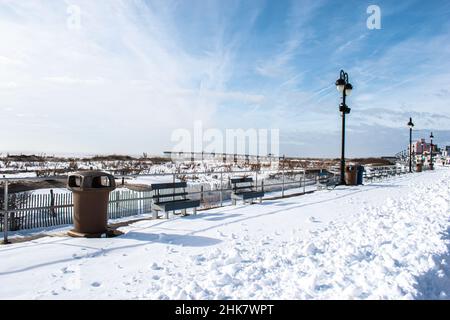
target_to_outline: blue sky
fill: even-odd
[[[288,155],[338,157],[340,148],[340,116],[338,112],[339,95],[333,85],[342,67],[348,72],[354,91],[347,104],[353,109],[348,119],[347,148],[349,156],[391,155],[405,148],[408,137],[406,123],[411,115],[416,125],[415,137],[426,136],[433,130],[437,144],[450,144],[450,1],[290,1],[284,0],[210,1],[204,0],[124,1],[106,0],[64,1],[0,0],[0,108],[4,122],[0,129],[2,140],[0,150],[57,153],[158,153],[172,149],[171,133],[178,128],[192,128],[195,121],[202,121],[205,128],[272,128],[280,130],[280,152]],[[381,10],[381,30],[369,30],[366,25],[368,5],[378,5]],[[68,28],[69,9],[74,5],[80,9],[80,28]]]

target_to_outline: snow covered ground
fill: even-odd
[[[225,207],[201,212],[196,216],[153,221],[149,220],[137,222],[121,229],[126,235],[108,239],[73,239],[58,234],[29,242],[0,247],[0,298],[64,299],[83,298],[94,299],[131,298],[154,299],[224,299],[228,298],[269,299],[446,299],[450,296],[449,235],[450,169],[439,168],[433,172],[425,172],[358,187],[339,187],[331,191],[322,191],[302,196],[268,201],[250,206]]]

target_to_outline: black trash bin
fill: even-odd
[[[69,175],[67,183],[67,188],[73,192],[73,219],[74,229],[69,232],[69,236],[82,237],[100,237],[107,232],[107,214],[109,195],[111,191],[115,189],[115,181],[113,175],[99,171],[84,171]]]
[[[357,168],[357,185],[363,185],[364,168],[364,166],[360,165],[358,165]]]

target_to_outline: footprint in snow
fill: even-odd
[[[157,263],[153,263],[150,268],[153,270],[162,270],[162,266],[161,268]]]
[[[168,248],[167,246],[166,251],[168,254],[177,253],[178,251],[173,248],[169,247]]]
[[[75,273],[75,270],[73,270],[73,267],[65,267],[60,270],[62,272],[60,273],[66,274],[71,273]]]
[[[92,285],[90,286],[95,287],[100,287],[101,286],[101,282],[94,282],[90,284]]]

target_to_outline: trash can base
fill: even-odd
[[[122,232],[109,228],[104,232],[100,233],[84,233],[73,230],[68,231],[68,235],[72,237],[79,238],[100,238],[104,237],[109,238],[118,236],[123,234]]]

